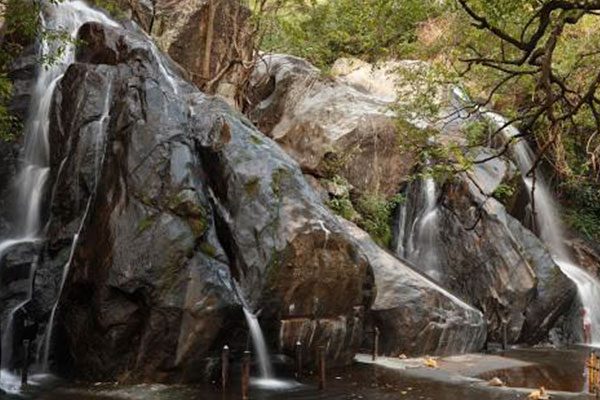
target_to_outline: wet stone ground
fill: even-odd
[[[379,359],[377,364],[357,363],[348,368],[328,371],[327,388],[319,392],[314,376],[305,377],[300,384],[286,390],[265,390],[255,387],[251,388],[250,398],[258,400],[305,400],[314,399],[381,400],[396,399],[419,400],[450,399],[464,400],[487,399],[526,399],[531,389],[512,389],[518,387],[536,388],[540,386],[559,391],[552,394],[552,399],[586,399],[590,397],[583,393],[585,379],[584,374],[585,358],[589,351],[584,349],[560,350],[544,349],[519,349],[493,355],[470,355],[438,359],[438,368],[426,368],[419,359],[409,360]],[[239,381],[233,380],[227,392],[222,393],[217,385],[161,385],[153,384],[129,386],[111,384],[79,385],[65,384],[55,381],[30,388],[26,398],[45,400],[89,400],[112,399],[176,400],[191,399],[214,400],[241,400]],[[493,377],[501,378],[509,387],[499,388],[486,386],[485,381]],[[365,361],[368,357],[358,358]]]
[[[523,361],[528,364],[518,367],[501,369],[483,373],[478,376],[486,381],[494,377],[498,377],[510,387],[538,387],[543,386],[547,389],[574,392],[580,392],[585,389],[586,381],[586,364],[588,353],[585,349],[573,350],[560,350],[546,351],[542,349],[527,349],[525,350],[513,350],[506,353],[507,357]]]

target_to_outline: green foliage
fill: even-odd
[[[401,195],[397,195],[389,199],[378,193],[361,193],[356,199],[352,199],[350,191],[350,185],[344,177],[336,176],[328,180],[322,180],[323,185],[328,188],[330,193],[333,193],[327,203],[328,207],[340,216],[355,223],[370,234],[373,239],[380,245],[384,247],[388,247],[392,238],[391,223],[392,214],[398,205],[404,202],[405,197]]]
[[[328,187],[330,192],[334,193],[331,198],[327,202],[327,206],[337,214],[346,219],[352,221],[356,221],[359,216],[350,198],[350,185],[345,178],[338,175],[336,175],[329,179],[321,180],[325,187]]]
[[[246,182],[245,187],[245,191],[247,195],[253,198],[257,196],[259,192],[260,188],[260,180],[258,177],[254,177],[252,178]]]
[[[338,215],[346,219],[351,221],[355,220],[358,215],[349,197],[350,196],[344,196],[340,197],[335,197],[331,199],[327,202],[328,207]]]
[[[32,41],[37,34],[38,30],[39,8],[38,4],[20,0],[7,0],[4,4],[4,30],[3,34],[6,39],[0,47],[0,140],[12,140],[21,129],[21,124],[15,116],[11,115],[7,107],[10,100],[12,89],[12,84],[7,75],[7,68],[14,58],[21,52],[23,45]]]
[[[12,84],[7,74],[9,66],[14,59],[20,54],[24,47],[32,43],[36,38],[40,38],[52,45],[53,51],[49,54],[44,55],[39,61],[41,65],[47,66],[54,62],[63,52],[71,39],[66,33],[60,30],[52,30],[44,29],[40,23],[41,2],[37,1],[13,0],[1,0],[2,16],[4,20],[3,33],[3,40],[0,46],[0,140],[13,140],[22,130],[22,122],[8,111],[8,104],[11,98],[12,90]],[[58,3],[63,0],[49,0],[50,3]]]
[[[516,192],[516,188],[512,185],[506,183],[502,183],[495,189],[492,195],[493,197],[505,205],[513,197]]]
[[[89,4],[101,9],[105,10],[108,14],[117,19],[121,19],[126,17],[125,13],[117,0],[88,0]]]
[[[333,0],[324,1],[309,0],[289,2],[276,18],[271,31],[266,35],[262,48],[267,51],[290,53],[307,59],[316,65],[321,67],[332,64],[340,56],[356,56],[373,61],[385,57],[401,55],[406,44],[415,42],[416,36],[415,32],[418,23],[439,13],[442,7],[437,2],[417,0]]]
[[[384,247],[388,247],[392,239],[391,220],[392,214],[398,205],[404,202],[404,197],[400,195],[395,196],[391,200],[387,200],[379,194],[367,193],[360,197],[356,204],[356,208],[360,215],[359,226],[366,230],[377,243]]]
[[[600,184],[591,183],[587,181],[572,180],[564,182],[560,185],[559,190],[562,195],[565,208],[564,219],[571,228],[585,235],[588,239],[600,241]]]
[[[464,130],[465,137],[469,146],[481,146],[485,144],[486,140],[490,135],[493,131],[486,120],[477,120],[469,122],[465,127]]]

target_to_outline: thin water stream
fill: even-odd
[[[41,236],[41,206],[45,196],[46,184],[50,169],[49,158],[49,136],[50,114],[54,90],[67,68],[75,59],[75,40],[78,30],[84,23],[93,21],[116,27],[116,23],[100,12],[91,8],[80,0],[68,0],[56,3],[45,3],[41,22],[45,30],[66,33],[71,41],[51,41],[43,40],[41,44],[41,57],[53,60],[49,65],[39,66],[33,91],[25,129],[25,141],[21,167],[14,183],[17,190],[18,205],[26,212],[16,212],[17,218],[11,223],[14,227],[12,236],[0,242],[0,259],[12,247],[18,244],[44,240]],[[12,327],[14,313],[28,302],[29,298],[11,310],[7,323],[3,328],[2,353],[2,367],[6,368],[9,361],[6,357],[13,346]],[[0,379],[0,388],[4,389],[11,383],[9,371],[3,370]]]
[[[565,244],[565,238],[557,207],[541,172],[536,171],[535,182],[530,173],[534,165],[534,153],[525,140],[517,138],[512,145],[514,159],[522,175],[524,182],[531,193],[533,193],[535,222],[542,239],[548,247],[555,261],[565,275],[571,279],[577,287],[580,300],[591,321],[591,344],[600,346],[600,281],[573,261]],[[509,121],[501,115],[491,112],[485,112],[484,115],[490,119],[498,128],[504,127],[503,132],[508,141],[520,135],[520,131],[511,124],[507,125]]]

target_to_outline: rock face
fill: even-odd
[[[567,243],[578,265],[582,266],[584,268],[594,276],[600,277],[600,249],[597,244],[581,238],[573,238]]]
[[[499,185],[515,181],[516,169],[510,161],[499,158],[480,164],[476,164],[471,172],[461,174],[455,179],[446,183],[436,195],[434,209],[437,233],[430,244],[435,250],[436,270],[432,272],[427,264],[416,264],[425,273],[435,275],[442,285],[458,294],[468,302],[483,311],[488,323],[488,332],[492,341],[502,340],[502,323],[507,323],[508,341],[536,343],[545,338],[557,319],[567,310],[576,294],[576,288],[553,261],[545,247],[537,237],[509,214],[501,203],[495,198]],[[419,238],[419,229],[423,229],[423,204],[418,190],[408,193],[407,203],[416,209],[404,214],[405,221],[400,222],[397,232],[403,235],[396,240],[408,240],[412,236]],[[481,149],[476,159],[488,158],[490,152]],[[520,198],[518,186],[512,197]]]
[[[436,284],[426,279],[409,263],[398,259],[374,244],[365,232],[345,221],[347,231],[359,241],[359,248],[366,256],[374,271],[377,294],[371,310],[372,328],[377,327],[381,333],[381,350],[386,354],[395,356],[405,354],[410,356],[426,354],[457,354],[481,349],[486,339],[486,323],[481,312],[468,305]]]
[[[184,68],[193,82],[206,93],[219,94],[240,109],[244,104],[243,93],[253,65],[253,41],[250,23],[251,12],[243,2],[236,0],[119,0],[122,8],[129,11],[131,17],[156,40],[158,46]]]
[[[307,362],[318,345],[326,345],[331,364],[349,363],[362,340],[364,317],[373,303],[390,314],[380,323],[390,350],[448,352],[442,339],[452,332],[470,331],[475,338],[461,350],[477,350],[486,329],[480,315],[464,304],[457,303],[375,245],[367,235],[335,217],[305,180],[296,162],[220,99],[206,96],[177,76],[167,59],[158,55],[145,35],[134,28],[111,28],[88,22],[78,32],[82,45],[54,92],[50,124],[51,187],[43,214],[47,219],[47,240],[42,249],[32,299],[23,309],[30,319],[41,325],[38,334],[41,349],[50,340],[50,362],[72,375],[92,380],[149,381],[188,381],[202,378],[226,342],[237,352],[245,347],[247,331],[240,306],[245,302],[254,310],[262,309],[261,320],[272,348],[293,355],[296,340],[304,340]],[[44,329],[57,299],[54,326]],[[394,270],[398,279],[391,284],[381,279]]]
[[[338,66],[339,78],[326,78],[314,67],[304,60],[285,55],[267,55],[259,62],[253,74],[250,100],[253,105],[249,114],[259,129],[273,139],[300,164],[303,171],[317,177],[342,176],[360,192],[379,193],[389,197],[397,193],[400,183],[405,180],[412,166],[412,156],[400,150],[397,144],[396,124],[389,108],[396,97],[380,88],[367,87],[351,74],[351,68]]]

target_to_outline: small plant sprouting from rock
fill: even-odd
[[[252,134],[250,137],[251,142],[256,145],[260,145],[263,144],[263,140],[257,135]]]
[[[217,252],[216,248],[214,246],[207,242],[202,242],[199,246],[200,251],[206,255],[211,258],[213,258],[216,256]]]
[[[141,234],[147,230],[154,222],[155,217],[153,215],[150,215],[146,216],[139,222],[137,232],[139,234]]]
[[[252,177],[252,178],[248,180],[244,186],[246,194],[251,197],[253,198],[257,196],[259,192],[260,188],[260,179],[257,177]]]
[[[351,195],[351,185],[342,177],[336,175],[331,179],[321,181],[330,194],[330,198],[327,202],[327,206],[340,216],[355,223],[368,232],[375,241],[383,247],[387,247],[392,240],[391,221],[392,214],[398,205],[403,203],[405,199],[404,196],[399,194],[389,199],[378,193],[363,193],[357,196],[354,200]]]
[[[502,183],[493,191],[492,197],[493,197],[502,203],[505,204],[513,197],[516,191],[516,188],[510,184]]]
[[[281,196],[281,191],[284,179],[290,174],[289,171],[285,170],[286,169],[279,168],[272,174],[271,189],[275,196],[279,199]]]

